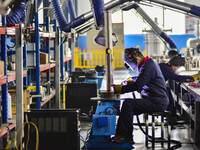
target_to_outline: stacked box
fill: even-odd
[[[23,104],[24,112],[27,112],[30,108],[30,104],[32,103],[32,99],[30,93],[30,91],[24,89],[23,92]],[[11,96],[12,113],[12,114],[16,114],[16,87],[14,86],[11,87],[10,88],[9,86],[8,91]]]
[[[0,61],[0,77],[4,76],[4,61]]]

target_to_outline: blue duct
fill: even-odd
[[[154,22],[140,7],[140,6],[135,3],[131,5],[124,8],[123,10],[126,11],[131,9],[134,8],[143,18],[152,28],[154,31],[168,43],[171,49],[177,49],[177,47],[171,38],[165,33],[164,32],[163,30],[158,27],[156,23],[154,23]]]
[[[6,22],[9,23],[14,24],[18,24],[20,20],[24,15],[26,8],[26,3],[21,2],[21,3],[15,10],[11,10],[11,11],[6,17]]]
[[[82,16],[79,17],[74,20],[68,24],[66,19],[61,8],[59,0],[51,0],[54,12],[57,20],[59,24],[61,29],[65,32],[70,32],[72,27],[73,28],[74,28],[81,24],[83,24],[85,22],[82,17]]]
[[[74,7],[73,1],[71,0],[69,0],[67,5],[68,11],[70,15],[70,19],[71,21],[75,19],[77,17]]]
[[[92,6],[94,17],[96,24],[97,27],[101,27],[104,26],[104,9],[105,11],[104,4],[104,0],[91,0]]]
[[[88,20],[92,18],[93,16],[92,12],[90,11],[82,15],[77,18],[76,18],[69,23],[67,25],[67,22],[65,18],[62,10],[60,6],[60,4],[58,0],[51,0],[53,8],[56,18],[57,19],[59,24],[61,28],[64,32],[70,32],[71,30],[71,28],[75,28],[84,23]],[[105,9],[108,10],[117,6],[121,4],[129,1],[134,1],[132,0],[115,0],[111,1],[105,4]]]
[[[11,11],[6,17],[6,22],[8,23],[15,24],[19,24],[20,18],[21,20],[24,15],[26,10],[26,3],[28,2],[21,2],[19,6],[13,10],[11,10]],[[39,7],[43,1],[44,0],[38,0],[38,9]]]
[[[196,15],[196,16],[200,16],[200,7],[196,6],[193,5],[191,8],[190,13]]]

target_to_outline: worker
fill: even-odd
[[[138,49],[134,48],[129,48],[124,50],[124,62],[134,71],[138,70],[139,74],[134,82],[126,85],[113,85],[114,92],[122,94],[130,92],[137,91],[142,94],[143,97],[140,99],[133,98],[135,99],[128,98],[124,100],[119,117],[116,130],[116,135],[111,140],[112,142],[121,143],[127,143],[134,144],[133,137],[133,115],[138,115],[144,113],[158,112],[162,112],[166,110],[169,102],[165,82],[163,76],[158,65],[151,58],[143,56]]]
[[[187,76],[177,75],[176,73],[177,71],[180,67],[185,65],[185,58],[178,54],[171,58],[169,62],[167,63],[159,63],[160,69],[164,77],[165,81],[172,80],[174,80],[178,82],[193,82],[193,81],[198,79],[198,75],[191,76]],[[172,96],[171,91],[168,85],[167,86],[168,93],[169,99],[169,104],[167,110],[171,112],[171,118],[172,120],[179,119],[178,117],[180,116],[176,115],[176,110],[174,105],[174,101]]]

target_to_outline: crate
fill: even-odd
[[[4,61],[0,61],[0,77],[4,76],[4,72],[5,74],[4,69]]]
[[[30,105],[32,102],[32,98],[30,94],[30,91],[24,89],[23,92],[23,104],[24,112],[28,111],[30,109]],[[16,87],[14,86],[10,86],[12,87],[8,87],[8,92],[11,96],[12,114],[16,114]]]
[[[43,52],[40,52],[40,64],[48,64],[48,54]]]
[[[42,72],[40,73],[41,77],[41,81],[45,82],[46,81],[48,80],[46,79],[47,73],[46,72]],[[50,81],[54,81],[54,72],[50,72]]]

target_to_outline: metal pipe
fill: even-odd
[[[60,75],[61,78],[62,83],[64,81],[64,55],[63,42],[62,44],[63,40],[63,37],[61,36],[60,39],[61,43],[60,48],[60,70],[61,76]],[[64,100],[64,88],[63,84],[61,84],[61,99],[62,103],[61,108],[64,108],[64,102],[63,104]],[[62,31],[61,29],[61,34],[62,36]]]
[[[71,29],[71,58],[72,56],[71,61],[71,71],[74,72],[75,70],[75,45],[76,39],[75,35],[76,37],[76,33],[75,29]]]
[[[129,10],[133,8],[139,13],[142,17],[152,28],[156,33],[160,36],[169,44],[171,49],[177,49],[177,47],[170,37],[161,29],[160,28],[143,10],[140,6],[135,3],[123,9],[124,10]]]
[[[185,11],[185,12],[190,13],[197,16],[200,16],[200,7],[198,6],[193,5],[179,1],[173,0],[150,0],[148,1],[164,5],[170,7],[180,10]]]
[[[167,6],[178,9],[178,10],[182,10],[188,12],[190,12],[190,9],[191,5],[186,3],[174,0],[148,0],[152,2],[153,2]]]
[[[24,112],[23,109],[23,35],[22,30],[23,28],[21,24],[19,24],[19,28],[16,28],[15,38],[16,38],[16,71],[16,104],[16,123],[17,131],[22,125],[24,120],[23,113]],[[18,147],[20,144],[20,135],[18,135],[17,142]],[[20,130],[22,130],[21,128]]]
[[[112,39],[112,24],[111,15],[111,11],[105,11],[104,15],[105,19],[105,30],[106,46],[106,71],[107,87],[107,92],[111,92],[111,87],[113,83],[113,67],[112,65],[113,61],[112,52],[113,48]]]
[[[55,80],[56,96],[56,108],[60,109],[60,31],[58,27],[56,33],[55,45],[55,49],[56,57],[55,62],[56,60],[55,75]]]

